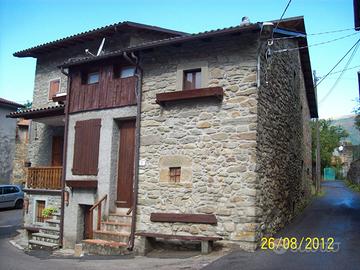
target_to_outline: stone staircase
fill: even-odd
[[[103,220],[101,223],[101,230],[94,230],[93,235],[93,239],[86,239],[82,241],[83,245],[83,250],[85,253],[103,255],[119,255],[128,253],[127,249],[131,230],[131,220],[132,216],[131,214],[127,215],[128,208],[117,208],[116,212],[108,214],[107,220]]]
[[[61,216],[60,213],[54,213],[50,219],[45,220],[45,225],[44,226],[40,228],[38,233],[33,233],[31,238],[28,243],[30,249],[38,249],[53,250],[59,248],[60,230],[60,220]]]

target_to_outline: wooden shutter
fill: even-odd
[[[49,98],[50,101],[59,91],[60,84],[60,80],[52,80],[54,81],[50,81]]]
[[[73,160],[73,166],[72,171],[74,175],[97,175],[98,171],[98,167],[99,145],[100,135],[101,119],[90,119],[92,120],[81,121],[77,121],[75,127],[74,155]]]
[[[36,222],[44,222],[44,217],[42,213],[43,209],[44,211],[45,205],[45,201],[36,201]]]

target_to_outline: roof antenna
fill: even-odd
[[[105,38],[103,38],[97,53],[95,56],[93,53],[91,53],[89,49],[85,49],[85,53],[94,57],[98,56],[103,53],[102,50],[105,42]]]
[[[99,56],[102,52],[103,47],[105,42],[105,36],[102,40],[102,41],[99,48],[96,56]]]

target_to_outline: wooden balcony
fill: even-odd
[[[34,189],[48,189],[57,190],[61,189],[61,185],[62,167],[60,166],[58,167],[32,167],[28,168],[27,187],[27,188]]]

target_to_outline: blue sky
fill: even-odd
[[[240,23],[242,16],[248,16],[251,22],[279,19],[288,0],[244,0],[232,1],[228,0],[216,1],[211,0],[201,1],[188,0],[174,1],[139,0],[135,1],[107,0],[70,1],[40,0],[0,0],[0,97],[23,103],[27,100],[32,100],[36,59],[30,58],[16,58],[12,56],[13,52],[17,51],[80,32],[125,20],[138,22],[192,33],[236,25]],[[293,0],[286,13],[285,17],[297,16],[304,15],[308,34],[354,27],[352,0]],[[312,69],[317,71],[318,76],[324,76],[345,53],[360,37],[360,32],[350,31],[321,35],[309,36],[308,41],[310,45],[355,33],[356,35],[334,42],[309,48],[311,57]],[[327,99],[319,105],[320,117],[324,118],[341,116],[351,113],[359,94],[356,73],[359,67],[347,71]],[[318,90],[319,101],[324,97],[336,80],[339,74],[334,74],[320,84]],[[360,65],[360,47],[349,66],[350,67]],[[347,58],[335,70],[340,70],[346,64]]]

